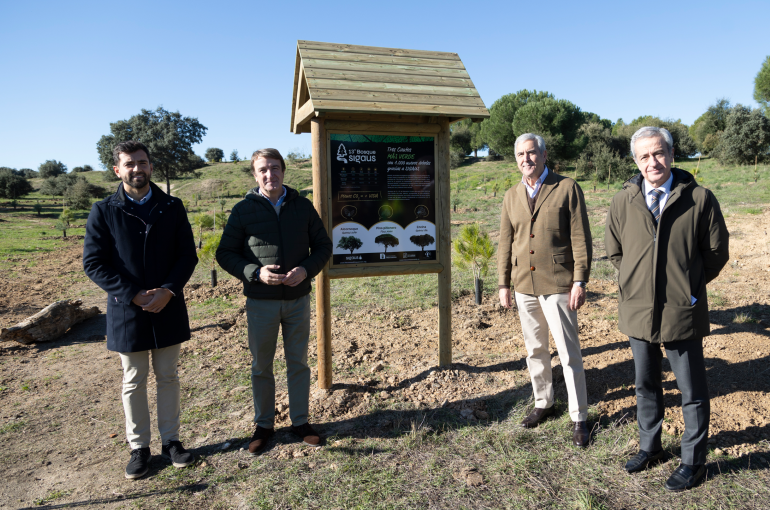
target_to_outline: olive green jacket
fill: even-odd
[[[612,199],[605,226],[605,247],[608,258],[619,271],[619,330],[628,336],[654,343],[660,343],[701,338],[710,334],[706,284],[716,278],[729,259],[727,229],[716,198],[709,190],[697,185],[692,175],[674,167],[671,192],[660,217],[657,227],[645,201],[641,174],[632,177]],[[698,300],[693,305],[691,296]]]
[[[311,281],[323,268],[332,254],[332,243],[312,203],[290,187],[286,186],[287,193],[278,215],[270,201],[258,194],[258,188],[254,188],[248,192],[244,200],[235,205],[229,218],[216,253],[217,262],[224,270],[243,281],[243,292],[247,297],[258,299],[291,300],[307,295],[311,289]],[[294,287],[283,285],[266,285],[255,279],[256,268],[272,264],[280,265],[279,272],[286,273],[300,265],[307,271],[307,278]]]
[[[519,293],[534,295],[544,295],[569,292],[574,281],[588,281],[592,257],[592,244],[590,230],[583,193],[578,184],[570,178],[557,174],[550,170],[541,186],[533,214],[528,205],[525,185],[521,182],[507,191],[503,200],[498,255],[499,288],[513,287]]]

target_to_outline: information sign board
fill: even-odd
[[[334,245],[332,266],[338,266],[404,263],[417,263],[423,261],[436,261],[436,141],[434,137],[330,133],[328,150],[330,167],[332,236]]]

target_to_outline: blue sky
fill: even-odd
[[[613,121],[650,114],[691,123],[719,97],[753,106],[753,80],[770,49],[766,29],[770,2],[592,2],[430,2],[426,1],[348,2],[178,1],[174,2],[0,1],[0,166],[35,169],[47,159],[61,160],[70,168],[85,164],[100,168],[95,145],[113,122],[159,106],[199,119],[209,130],[196,152],[202,156],[207,147],[221,147],[227,155],[236,148],[243,158],[262,147],[310,152],[310,135],[293,135],[289,129],[296,43],[298,39],[377,46],[458,52],[488,108],[502,95],[524,89],[546,90]]]

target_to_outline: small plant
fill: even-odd
[[[12,199],[11,202],[10,202],[14,210],[16,210],[18,203],[18,202],[16,199]]]
[[[228,220],[228,214],[225,212],[219,212],[215,214],[215,227],[224,230]]]
[[[482,276],[486,275],[489,269],[490,262],[496,251],[488,233],[482,232],[478,224],[474,223],[463,226],[460,231],[459,236],[454,240],[453,245],[455,252],[458,256],[456,262],[459,269],[463,270],[470,269],[474,277],[474,281],[476,293],[476,304],[481,304],[481,289],[483,285]]]
[[[216,254],[221,238],[221,234],[211,233],[206,235],[205,239],[199,252],[199,258],[205,263],[210,263],[211,279],[211,283],[212,287],[217,285],[217,274],[215,265],[216,263]]]
[[[193,223],[199,230],[199,241],[198,245],[199,249],[202,248],[202,233],[203,229],[211,229],[214,227],[215,221],[213,217],[205,213],[201,213],[196,215],[193,219]]]
[[[43,209],[43,207],[38,200],[33,206],[33,210],[40,216]]]
[[[739,313],[734,316],[733,322],[737,324],[743,324],[756,323],[759,321],[749,314],[745,313]]]
[[[496,181],[492,184],[493,197],[496,197],[497,192],[499,191],[500,187],[499,183]]]
[[[226,199],[222,198],[219,199],[219,204],[221,208],[221,212],[222,210],[223,212],[226,205]]]
[[[460,205],[461,201],[460,201],[459,197],[455,196],[452,201],[453,205],[453,212],[457,213],[457,206]]]
[[[74,216],[70,209],[64,208],[61,213],[56,224],[54,225],[54,229],[62,231],[63,235],[63,239],[67,237],[66,232],[70,227],[71,224],[74,220]]]

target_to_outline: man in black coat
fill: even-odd
[[[125,477],[133,480],[148,473],[150,457],[150,419],[146,387],[151,360],[157,384],[157,404],[158,426],[162,441],[162,455],[170,459],[175,467],[186,467],[194,461],[193,456],[186,451],[179,440],[180,416],[180,389],[177,367],[181,343],[190,338],[190,330],[183,290],[198,261],[191,227],[181,200],[168,195],[150,181],[153,169],[148,148],[140,142],[130,141],[118,144],[113,151],[114,171],[122,181],[115,194],[95,204],[88,218],[83,254],[84,268],[88,277],[108,294],[107,319],[107,349],[119,353],[124,372],[122,394],[126,423],[126,435],[132,450]]]
[[[255,455],[263,451],[273,433],[275,413],[275,383],[272,369],[279,329],[282,333],[286,363],[291,430],[309,446],[320,446],[320,437],[308,422],[310,371],[307,362],[310,322],[310,301],[311,279],[321,271],[332,255],[332,243],[314,206],[295,190],[283,184],[285,161],[276,149],[262,149],[252,155],[252,171],[259,186],[253,189],[233,208],[216,254],[219,265],[229,273],[243,281],[247,315],[249,345],[253,358],[251,375],[256,427],[248,449],[250,454]]]

